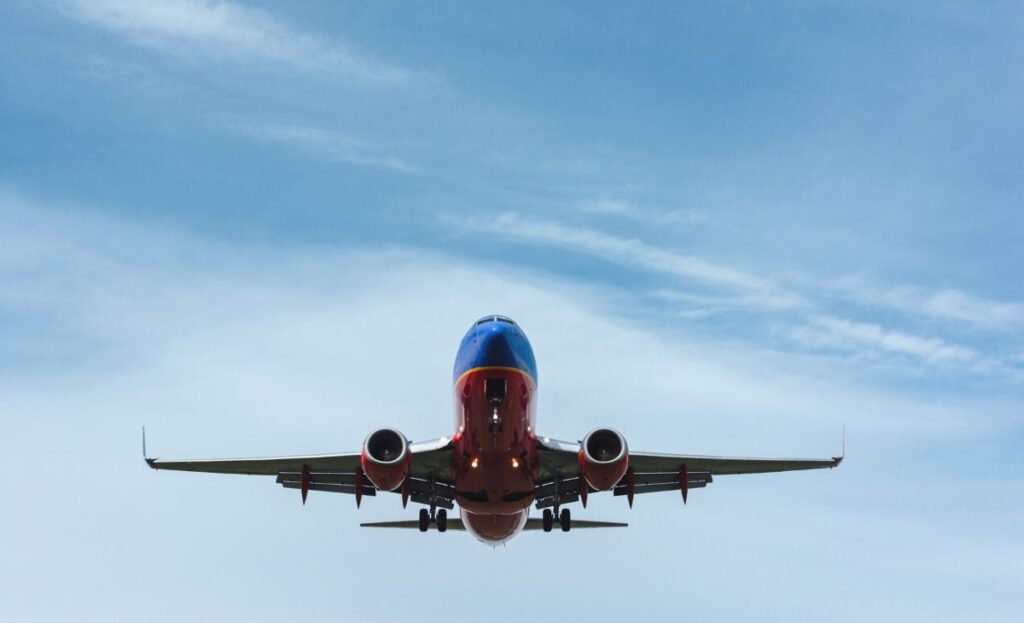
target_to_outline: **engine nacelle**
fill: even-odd
[[[364,443],[361,455],[361,464],[364,474],[374,486],[381,490],[392,491],[400,487],[407,476],[409,457],[409,445],[406,437],[396,430],[386,428],[375,431],[369,435]]]
[[[613,429],[605,428],[592,431],[584,438],[580,455],[581,472],[588,484],[594,489],[603,491],[612,489],[626,473],[629,465],[629,458],[627,444],[623,436]]]

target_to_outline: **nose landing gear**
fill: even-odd
[[[507,384],[505,379],[500,379],[490,378],[485,380],[485,395],[492,409],[492,416],[488,424],[488,430],[491,432],[499,432],[503,430],[503,423],[499,408],[503,402],[506,396]]]

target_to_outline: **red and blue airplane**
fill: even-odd
[[[630,452],[622,434],[610,428],[596,428],[577,443],[552,440],[536,433],[537,366],[532,348],[522,329],[508,317],[495,315],[482,318],[471,327],[459,346],[454,369],[454,435],[424,442],[411,442],[395,428],[383,428],[370,433],[359,452],[266,458],[179,460],[145,458],[153,469],[274,476],[286,488],[300,490],[303,504],[310,490],[353,494],[358,508],[364,496],[374,496],[379,492],[398,492],[404,508],[409,501],[423,505],[417,520],[362,523],[367,527],[408,528],[429,531],[466,530],[487,544],[501,544],[525,529],[550,532],[556,524],[564,532],[580,528],[624,527],[625,523],[573,520],[567,505],[579,501],[585,509],[589,494],[606,491],[626,497],[631,508],[636,494],[679,490],[684,504],[691,489],[705,487],[718,475],[773,472],[837,467],[843,456],[826,459],[765,459]],[[461,519],[449,519],[446,512],[458,504]],[[532,505],[543,512],[540,519],[527,518]]]

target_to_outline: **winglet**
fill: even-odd
[[[150,468],[157,469],[155,464],[156,459],[150,458],[148,456],[146,447],[146,443],[145,426],[142,426],[142,449],[143,457],[145,461]]]
[[[842,431],[841,454],[833,457],[833,468],[839,466],[845,457],[845,440],[846,428],[844,423]]]

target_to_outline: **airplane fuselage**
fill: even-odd
[[[529,508],[534,500],[534,480],[539,466],[535,433],[537,374],[535,358],[531,345],[518,325],[501,316],[491,316],[476,322],[463,339],[456,357],[454,372],[454,399],[455,421],[453,468],[456,498],[465,527],[481,541],[500,543],[513,537],[525,526]]]

